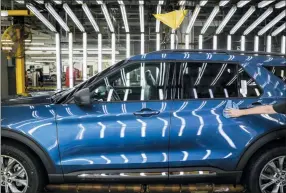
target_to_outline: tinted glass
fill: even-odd
[[[100,83],[96,85],[92,91],[91,95],[94,100],[105,101],[135,101],[158,100],[162,100],[166,99],[166,87],[165,89],[166,76],[168,65],[165,63],[137,63],[135,64],[131,64],[126,67],[122,68],[118,71],[104,78]]]
[[[271,72],[276,76],[285,82],[286,82],[286,66],[266,66],[265,68]]]
[[[176,76],[176,81],[173,81],[173,85],[176,85],[173,91],[174,98],[179,99],[188,99],[211,98],[225,98],[244,97],[248,97],[257,96],[257,92],[254,90],[259,87],[256,84],[246,72],[241,68],[239,69],[237,64],[217,63],[204,63],[188,62],[186,63],[177,63],[175,72]]]

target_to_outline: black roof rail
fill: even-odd
[[[164,49],[166,50],[155,51],[150,53],[163,53],[169,52],[167,53],[182,52],[199,52],[216,53],[221,53],[230,55],[237,54],[249,54],[256,55],[254,54],[261,55],[280,56],[282,56],[286,57],[286,55],[281,53],[267,52],[261,52],[249,51],[231,50],[221,50],[203,49],[172,49],[174,50],[168,49]]]

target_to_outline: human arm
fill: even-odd
[[[260,114],[273,114],[277,113],[274,109],[272,105],[267,105],[263,106],[259,106],[247,109],[228,109],[226,110],[226,114],[230,117],[238,117],[247,115]]]

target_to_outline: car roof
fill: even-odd
[[[256,52],[229,51],[227,50],[193,50],[180,49],[176,50],[162,50],[148,53],[134,56],[129,59],[129,61],[149,61],[164,60],[173,61],[171,60],[178,61],[190,60],[197,61],[202,61],[223,62],[234,62],[243,63],[251,61],[261,65],[270,66],[285,66],[286,62],[285,55],[276,53]]]

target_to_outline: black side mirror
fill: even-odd
[[[72,96],[74,96],[74,100],[75,104],[79,105],[80,106],[86,106],[91,105],[91,101],[90,92],[89,88],[86,88],[82,89],[77,92]]]

